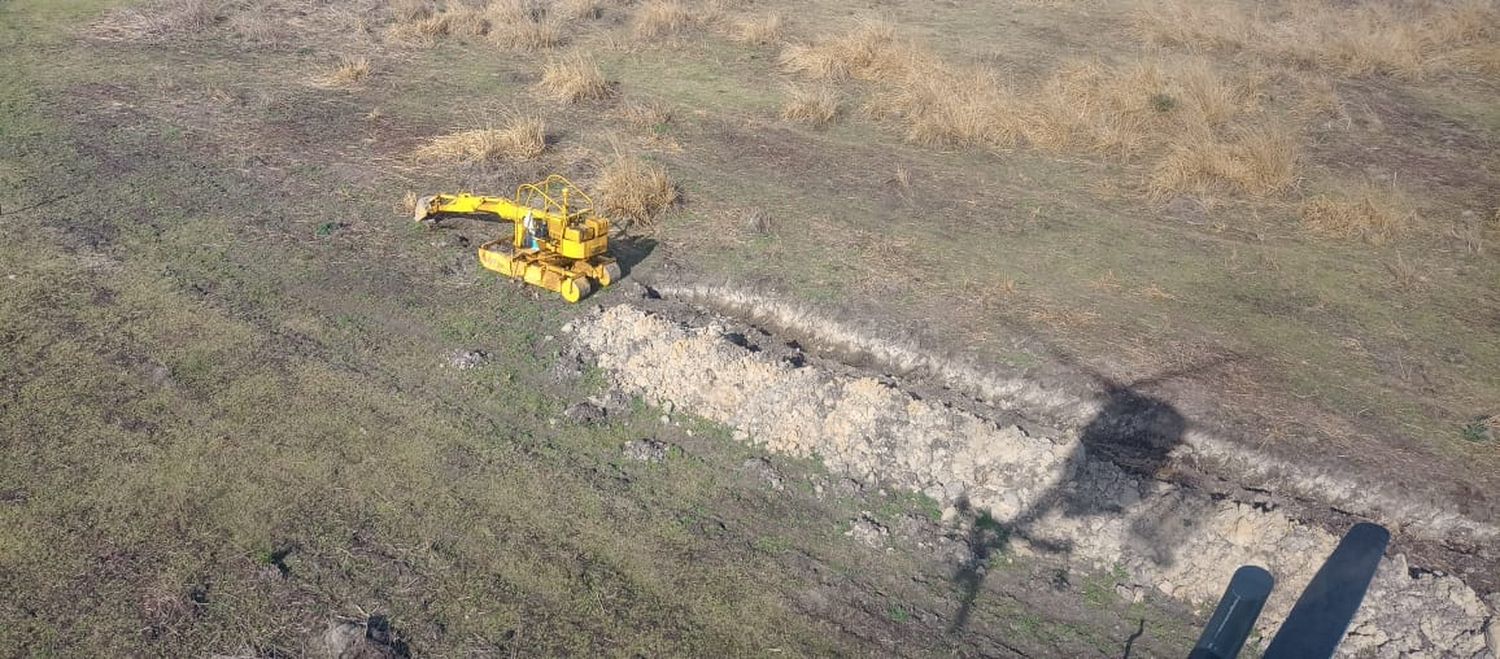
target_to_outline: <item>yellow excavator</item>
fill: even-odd
[[[589,295],[595,282],[606,288],[621,277],[619,262],[608,253],[609,221],[595,213],[593,200],[561,175],[552,174],[542,181],[519,185],[514,198],[473,195],[467,193],[429,195],[418,200],[413,217],[418,223],[434,223],[446,216],[464,216],[513,223],[513,236],[482,243],[478,249],[479,262],[486,268],[560,294],[571,304]]]

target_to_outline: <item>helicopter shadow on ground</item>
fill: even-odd
[[[1126,384],[1080,366],[1100,387],[1100,409],[1081,430],[1079,450],[1087,460],[1076,461],[1078,469],[1074,476],[1048,490],[1023,512],[1008,520],[996,520],[986,511],[978,510],[964,497],[954,503],[962,518],[974,520],[967,539],[970,553],[955,571],[954,579],[960,590],[960,605],[949,631],[960,632],[968,623],[992,557],[1004,553],[1014,538],[1025,539],[1030,546],[1047,553],[1070,553],[1072,545],[1031,536],[1034,525],[1055,510],[1068,518],[1127,514],[1128,502],[1109,501],[1079,485],[1090,476],[1090,463],[1110,462],[1134,478],[1153,479],[1169,464],[1171,452],[1183,441],[1188,422],[1172,405],[1141,390],[1156,384],[1218,366],[1234,358],[1223,358]],[[1177,530],[1158,524],[1158,520],[1143,518],[1133,523],[1129,529],[1132,543],[1149,548],[1151,560],[1162,566],[1173,563]],[[1066,586],[1066,579],[1054,586]]]

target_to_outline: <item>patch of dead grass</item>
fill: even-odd
[[[103,40],[116,41],[158,42],[179,35],[201,34],[213,28],[227,18],[231,7],[225,0],[158,0],[138,7],[126,7],[110,11],[92,25],[89,30],[92,36]]]
[[[1248,53],[1297,68],[1311,66],[1348,75],[1388,74],[1411,78],[1437,71],[1470,68],[1474,62],[1462,56],[1464,52],[1491,42],[1500,34],[1500,7],[1487,0],[1463,0],[1441,3],[1350,3],[1275,1],[1250,4],[1215,0],[1139,0],[1134,12],[1134,26],[1140,38],[1148,44],[1193,49]]]
[[[1345,196],[1318,195],[1303,202],[1299,208],[1299,216],[1303,227],[1317,235],[1345,239],[1359,239],[1374,245],[1384,244],[1400,236],[1416,221],[1416,214],[1408,200],[1393,186],[1364,184]]]
[[[1235,131],[1228,139],[1208,132],[1183,135],[1170,142],[1167,152],[1156,164],[1149,185],[1151,196],[1162,198],[1181,192],[1206,193],[1226,187],[1241,193],[1262,196],[1284,191],[1294,184],[1297,164],[1300,158],[1300,144],[1296,133],[1285,125],[1268,124]]]
[[[544,120],[531,116],[516,116],[511,118],[501,128],[487,128],[467,130],[437,137],[417,149],[415,155],[419,161],[432,162],[474,162],[504,160],[529,160],[540,156],[546,150],[546,134]]]
[[[481,10],[486,28],[485,34],[490,42],[507,48],[530,51],[552,48],[563,42],[562,30],[556,22],[550,18],[546,6],[527,0],[491,0]]]
[[[541,80],[538,84],[539,91],[553,99],[570,103],[607,98],[613,91],[594,59],[583,52],[575,52],[562,57],[550,59],[544,66]]]
[[[615,114],[637,129],[657,130],[671,120],[671,112],[669,108],[660,102],[648,100],[634,99],[623,103],[616,109]]]
[[[676,202],[678,195],[676,184],[671,180],[663,166],[631,156],[619,156],[603,170],[596,188],[600,196],[603,214],[610,219],[648,227],[652,226],[659,215]]]
[[[820,126],[829,123],[839,112],[840,102],[838,94],[829,86],[820,85],[818,86],[793,86],[788,89],[787,98],[781,108],[781,117],[786,120]]]
[[[1270,127],[1244,128],[1243,118],[1259,113],[1261,96],[1257,79],[1230,79],[1205,59],[1190,57],[1150,57],[1114,65],[1097,60],[1073,61],[1042,77],[1032,87],[1015,91],[984,67],[952,64],[912,43],[901,43],[889,23],[863,22],[846,35],[830,37],[818,43],[788,45],[779,59],[782,70],[813,80],[861,79],[875,84],[864,109],[872,118],[901,120],[909,141],[928,145],[1003,148],[1024,145],[1054,151],[1077,151],[1130,157],[1145,154],[1163,158],[1155,183],[1158,187],[1199,188],[1225,184],[1249,194],[1269,194],[1285,189],[1292,181],[1297,158],[1295,135],[1288,129],[1273,135]]]
[[[327,86],[344,87],[355,86],[364,82],[370,76],[371,68],[368,58],[364,56],[352,56],[344,55],[333,69],[320,78],[320,82]]]
[[[439,39],[453,33],[455,14],[445,11],[436,11],[429,3],[410,3],[392,8],[396,11],[396,21],[387,27],[386,34],[388,39],[394,42],[421,47],[430,47],[436,44]]]
[[[554,11],[560,17],[566,20],[594,20],[603,17],[604,7],[600,0],[563,0],[555,5]]]
[[[699,26],[704,19],[678,0],[648,0],[631,14],[631,32],[636,39],[644,41],[653,41],[677,34]]]
[[[863,21],[847,34],[831,37],[812,44],[791,44],[782,49],[778,62],[783,71],[815,79],[834,80],[853,77],[858,79],[876,81],[907,77],[913,65],[912,57],[921,52],[913,46],[896,42],[894,24],[882,21]]]
[[[773,11],[734,19],[729,26],[728,36],[731,40],[742,43],[761,45],[773,44],[781,39],[784,21],[781,14]]]

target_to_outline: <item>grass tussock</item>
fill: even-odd
[[[559,101],[571,103],[608,98],[613,91],[594,59],[588,55],[580,52],[576,52],[563,57],[551,59],[544,65],[542,76],[537,88],[544,94]]]
[[[1314,234],[1341,239],[1358,239],[1374,245],[1384,244],[1398,237],[1415,222],[1416,214],[1407,200],[1393,187],[1366,184],[1347,196],[1320,195],[1307,200],[1300,205],[1299,214],[1302,226]]]
[[[781,14],[776,12],[767,12],[752,16],[742,17],[734,20],[730,25],[728,35],[731,40],[742,43],[761,45],[767,45],[775,43],[781,39],[783,31],[783,18]]]
[[[389,40],[398,43],[423,47],[430,47],[436,44],[439,39],[452,33],[455,19],[469,16],[467,10],[459,18],[452,12],[440,9],[433,3],[420,0],[399,0],[390,5],[394,21],[387,27],[386,35]]]
[[[876,81],[907,77],[914,66],[910,59],[919,52],[914,46],[899,43],[896,39],[894,25],[880,21],[864,21],[846,34],[826,39],[816,44],[790,44],[782,50],[778,62],[783,71],[819,80],[834,80],[848,78]]]
[[[1160,198],[1183,192],[1206,193],[1227,187],[1232,191],[1260,196],[1286,191],[1295,181],[1296,167],[1300,158],[1299,140],[1294,131],[1282,125],[1268,124],[1239,130],[1227,138],[1208,133],[1188,134],[1174,139],[1154,169],[1149,186],[1151,195]]]
[[[601,0],[562,0],[554,6],[554,13],[565,20],[595,20],[601,18],[604,12],[604,7]]]
[[[341,56],[338,64],[321,79],[323,83],[330,86],[341,86],[345,87],[359,85],[369,78],[371,70],[370,62],[366,56],[348,56]]]
[[[530,0],[489,0],[481,4],[451,2],[441,5],[425,0],[398,0],[391,5],[392,21],[386,33],[394,41],[421,46],[432,46],[444,37],[467,38],[484,38],[495,45],[518,50],[536,50],[554,47],[562,42],[562,33],[557,23],[550,20],[546,5]]]
[[[145,42],[152,43],[183,35],[198,35],[216,27],[228,17],[231,8],[225,0],[159,0],[136,7],[126,7],[109,12],[91,26],[90,32],[94,37],[111,41]]]
[[[615,114],[635,128],[656,131],[662,130],[671,120],[671,111],[666,105],[655,101],[637,99],[622,103],[617,109]]]
[[[547,7],[530,0],[490,0],[485,6],[479,9],[485,29],[485,35],[491,43],[510,49],[531,51],[552,48],[562,43],[562,32],[557,22],[551,19]]]
[[[631,32],[636,39],[644,41],[656,40],[681,33],[699,26],[703,19],[678,0],[648,0],[633,13],[631,19]]]
[[[416,159],[426,162],[478,162],[502,160],[529,160],[540,156],[546,149],[545,123],[538,117],[518,116],[509,120],[503,127],[467,130],[435,138],[416,150]]]
[[[829,86],[794,86],[789,89],[787,98],[781,109],[781,117],[786,120],[820,126],[826,124],[835,118],[839,111],[840,103],[838,94]]]
[[[1270,61],[1301,67],[1314,67],[1350,75],[1383,74],[1412,77],[1443,70],[1472,68],[1475,61],[1467,56],[1500,38],[1500,7],[1487,0],[1463,0],[1441,3],[1340,3],[1277,1],[1251,4],[1211,0],[1141,0],[1135,10],[1134,26],[1141,39],[1151,45],[1226,52],[1245,52]]]
[[[561,29],[555,23],[545,22],[528,22],[509,24],[501,29],[492,29],[488,35],[492,43],[516,50],[534,51],[553,48],[561,44],[563,39]]]
[[[633,157],[621,156],[603,170],[596,187],[601,199],[602,210],[606,216],[614,220],[650,227],[661,213],[675,203],[678,197],[677,187],[662,166]]]

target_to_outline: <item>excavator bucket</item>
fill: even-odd
[[[414,221],[420,223],[429,219],[433,214],[433,202],[439,195],[429,195],[419,198],[414,208]]]

